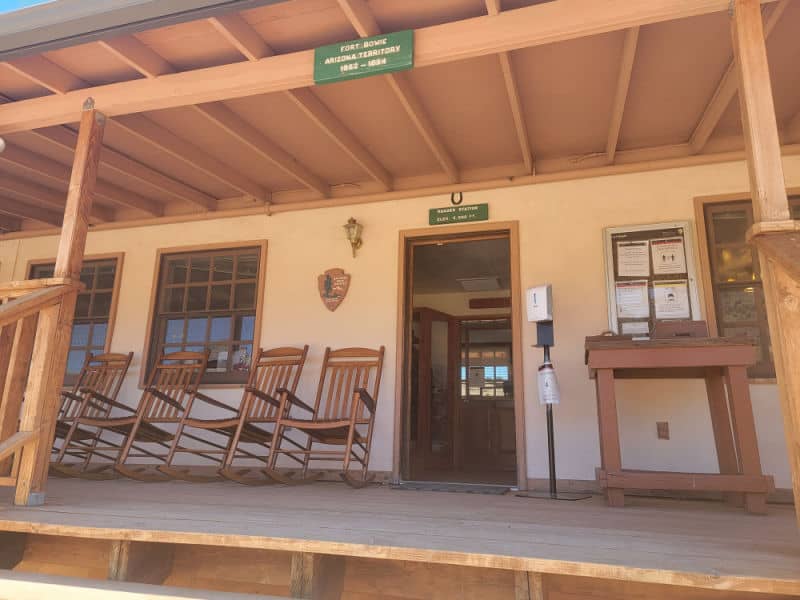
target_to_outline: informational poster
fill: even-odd
[[[654,275],[665,275],[686,274],[687,268],[684,246],[684,239],[681,237],[668,238],[655,240],[650,241],[653,264],[653,271]]]
[[[539,396],[539,401],[541,405],[555,404],[556,405],[560,403],[560,391],[555,371],[551,363],[541,365],[538,371],[538,376],[537,380]]]
[[[630,321],[621,323],[621,335],[630,335],[636,338],[645,338],[650,336],[650,326],[649,321]]]
[[[650,277],[650,245],[648,240],[642,241],[623,241],[617,242],[617,275],[620,277]]]
[[[691,315],[688,280],[675,280],[673,281],[658,281],[654,282],[654,300],[656,319],[689,319]]]
[[[648,280],[623,281],[616,282],[616,296],[617,316],[621,319],[641,319],[650,317],[650,308],[648,292]]]
[[[470,387],[483,387],[485,383],[485,371],[484,367],[480,366],[470,366],[469,369],[469,383]]]

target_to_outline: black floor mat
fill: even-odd
[[[390,486],[394,489],[399,490],[422,491],[435,491],[440,492],[463,493],[495,495],[504,495],[511,489],[509,486],[499,485],[472,484],[437,482],[402,482],[404,483]]]

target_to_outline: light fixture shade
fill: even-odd
[[[357,219],[351,217],[348,221],[344,226],[346,233],[347,238],[351,243],[356,242],[361,239],[361,235],[363,230],[363,226],[355,220]]]

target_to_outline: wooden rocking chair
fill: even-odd
[[[133,352],[126,354],[114,354],[88,355],[76,382],[72,389],[62,391],[62,403],[55,429],[55,438],[60,444],[54,444],[52,451],[56,456],[51,466],[51,470],[58,475],[76,476],[76,466],[79,471],[86,471],[90,461],[94,455],[111,460],[108,464],[99,466],[100,471],[113,466],[114,457],[97,450],[98,443],[111,444],[112,442],[101,438],[102,430],[95,428],[82,428],[78,426],[78,419],[82,416],[93,418],[106,418],[115,404],[123,381],[132,360]],[[81,462],[73,463],[64,463],[66,457],[78,458]]]
[[[259,351],[254,358],[247,383],[238,409],[198,393],[196,399],[230,412],[222,419],[206,419],[192,418],[189,412],[180,426],[174,452],[195,452],[197,450],[181,447],[179,436],[187,436],[211,448],[203,451],[205,455],[219,457],[216,461],[221,464],[218,476],[247,485],[261,485],[274,483],[271,479],[247,477],[252,468],[236,469],[232,468],[233,461],[238,458],[253,459],[267,463],[274,428],[280,406],[278,389],[296,390],[308,352],[308,346],[301,348],[286,347]],[[166,464],[158,466],[159,470],[173,478],[191,481],[208,481],[216,478],[199,477],[174,468],[169,460]],[[212,432],[228,439],[226,446],[187,433],[186,428]],[[257,454],[255,449],[246,449],[255,445],[265,449],[262,455]]]
[[[151,372],[136,410],[115,402],[112,406],[130,414],[117,417],[79,417],[78,426],[94,427],[123,436],[124,440],[116,454],[115,470],[122,475],[144,481],[162,481],[168,479],[164,476],[148,473],[148,466],[133,468],[126,464],[129,458],[149,458],[164,462],[171,459],[175,446],[176,434],[160,426],[175,424],[179,427],[195,398],[200,381],[206,369],[208,352],[177,352],[161,356]],[[118,449],[114,446],[96,448],[98,450],[109,451]]]
[[[384,346],[377,350],[360,348],[326,349],[315,401],[313,407],[296,397],[293,392],[285,388],[279,390],[281,406],[273,438],[273,445],[266,474],[280,483],[294,483],[293,479],[276,470],[278,456],[283,455],[302,460],[302,481],[315,481],[320,475],[308,477],[308,468],[311,461],[342,461],[341,477],[350,487],[361,488],[369,483],[368,468],[384,354]],[[285,409],[289,404],[303,409],[308,416],[302,419],[290,417]],[[292,430],[307,436],[304,448],[286,436]],[[357,479],[350,474],[350,465],[353,460],[360,464],[361,476]],[[341,449],[315,449],[315,443],[327,446],[345,446]]]

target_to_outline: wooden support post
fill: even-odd
[[[338,600],[342,597],[345,569],[345,557],[303,553],[296,553],[292,555],[290,593],[290,597],[312,600]]]
[[[599,430],[601,453],[601,462],[602,468],[606,473],[622,471],[622,464],[619,435],[618,416],[617,412],[613,369],[598,369],[596,376]],[[609,506],[618,507],[624,506],[624,489],[607,487],[606,494]]]
[[[113,540],[111,548],[108,576],[108,580],[159,585],[163,583],[172,571],[174,548],[171,544],[140,542],[125,540]]]
[[[0,569],[7,570],[13,569],[23,558],[27,540],[27,534],[14,532],[0,532]]]
[[[784,222],[791,219],[785,184],[760,4],[757,0],[734,0],[733,7],[732,37],[739,83],[739,101],[741,109],[756,229],[761,222]],[[797,517],[800,525],[800,371],[797,367],[800,362],[800,285],[787,266],[793,260],[786,251],[771,255],[761,250],[759,257],[771,339],[783,414],[785,433],[792,475]],[[778,233],[766,234],[755,237],[755,246],[759,249]]]
[[[515,600],[545,600],[546,594],[544,583],[544,576],[540,573],[521,571],[515,572]]]
[[[65,295],[60,304],[41,310],[25,394],[25,409],[21,420],[20,431],[37,431],[37,441],[24,449],[21,455],[15,499],[16,505],[43,504],[50,454],[53,442],[60,392],[65,372],[77,291]],[[90,99],[85,103],[80,122],[80,126],[55,267],[55,277],[78,279],[81,271],[106,117],[94,109],[94,102]]]
[[[726,392],[725,379],[719,369],[709,369],[705,379],[712,426],[720,474],[732,475],[740,472],[740,466],[737,456],[731,425],[731,419]],[[744,506],[744,499],[741,494],[729,493],[725,495],[727,501],[737,506]]]

